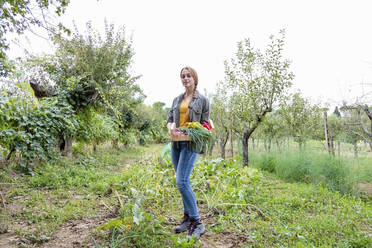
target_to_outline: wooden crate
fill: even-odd
[[[187,135],[183,135],[185,136],[169,136],[171,137],[171,141],[191,141],[191,138]]]

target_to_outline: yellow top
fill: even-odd
[[[180,106],[179,113],[180,111],[179,127],[186,126],[186,123],[190,121],[189,110],[188,105],[189,107],[189,102],[182,100],[182,102]]]

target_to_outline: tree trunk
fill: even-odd
[[[118,138],[114,138],[112,141],[112,145],[114,149],[119,150],[119,146],[118,143],[119,139]]]
[[[220,150],[221,156],[224,160],[225,158],[225,149],[227,141],[229,137],[229,131],[226,131],[225,135],[221,138],[220,139]]]
[[[61,152],[63,152],[65,147],[65,141],[63,133],[59,133],[59,140],[57,146],[58,150]]]
[[[220,147],[220,152],[221,158],[225,159],[225,146],[226,142],[221,142]]]
[[[337,141],[337,149],[338,155],[340,158],[340,141]]]
[[[97,146],[96,142],[93,142],[93,152],[96,153],[97,149],[96,150]]]
[[[324,120],[324,125],[325,137],[327,149],[329,154],[331,154],[332,150],[331,152],[332,147],[331,149],[331,144],[330,140],[328,127],[327,112],[325,111],[323,112]]]
[[[272,151],[271,150],[271,143],[272,143],[271,139],[268,139],[268,152]]]
[[[365,106],[363,110],[364,110],[365,114],[366,114],[370,121],[370,129],[368,130],[367,126],[365,124],[362,120],[360,112],[360,110],[358,107],[357,112],[358,116],[361,127],[362,127],[363,133],[367,135],[368,139],[367,141],[365,138],[365,141],[369,143],[371,151],[372,151],[372,113],[369,109],[369,107]]]
[[[248,147],[248,143],[250,135],[252,134],[255,128],[253,128],[249,130],[244,132],[243,135],[242,141],[243,159],[243,166],[248,166],[249,164]]]
[[[6,158],[6,161],[9,161],[11,157],[11,156],[15,150],[14,146],[13,149],[12,147],[9,153]]]
[[[367,133],[369,137],[369,138],[368,142],[370,147],[370,151],[372,151],[372,111],[371,113],[368,107],[366,107],[365,106],[364,111],[368,117],[370,121],[370,132],[367,132]]]
[[[331,149],[331,153],[334,157],[335,155],[335,151],[333,138],[331,136],[330,138]]]
[[[72,157],[72,139],[73,141],[72,137],[67,137],[65,140],[65,145],[63,151],[63,155],[70,158]]]
[[[209,145],[209,156],[212,156],[213,152],[213,150],[215,142],[213,140]]]
[[[29,83],[34,92],[35,97],[40,98],[46,97],[50,97],[53,96],[54,92],[54,91],[53,87],[43,86],[40,83],[33,79],[31,79]]]
[[[358,149],[357,142],[355,142],[353,143],[354,147],[354,154],[355,158],[358,158]]]
[[[250,139],[253,141],[251,141],[252,145],[252,149],[255,149],[255,139],[254,138]]]
[[[234,157],[233,141],[233,133],[231,129],[230,131],[230,145],[231,149],[230,147],[231,152],[231,156]]]

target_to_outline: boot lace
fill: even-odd
[[[188,215],[184,215],[183,219],[181,223],[182,224],[188,221],[189,221],[189,216]]]
[[[191,236],[192,236],[192,235],[197,227],[200,223],[199,220],[194,220],[196,221],[191,221],[190,228],[189,226],[189,231],[188,235]]]

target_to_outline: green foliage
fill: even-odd
[[[233,116],[231,111],[231,107],[229,102],[227,93],[228,89],[224,87],[222,82],[218,82],[216,93],[212,95],[211,99],[210,110],[210,118],[213,122],[215,127],[215,135],[217,139],[221,144],[221,146],[225,145],[227,141],[229,134],[230,130],[234,128],[236,129],[238,125],[235,125],[239,122],[233,120]],[[225,156],[225,154],[221,154],[221,158]],[[221,152],[223,153],[223,149]]]
[[[117,125],[112,117],[107,115],[99,114],[95,114],[91,121],[92,125],[92,132],[93,136],[91,140],[97,144],[99,144],[107,140],[110,140],[114,138],[118,138],[119,135],[118,130],[118,125]]]
[[[69,100],[75,109],[83,109],[89,106],[100,106],[114,112],[114,115],[120,115],[118,106],[131,106],[131,102],[143,99],[142,92],[135,83],[138,77],[133,77],[129,71],[134,53],[132,47],[131,42],[127,40],[124,27],[120,27],[115,34],[114,25],[105,24],[105,36],[103,39],[100,34],[94,30],[91,23],[87,23],[87,30],[86,35],[83,35],[76,29],[71,39],[63,38],[59,36],[54,38],[54,42],[57,47],[56,53],[52,56],[47,56],[39,58],[30,58],[29,62],[31,66],[41,66],[59,86],[69,92]]]
[[[180,131],[186,134],[190,137],[192,144],[199,148],[201,148],[207,145],[212,141],[213,137],[210,131],[204,127],[198,122],[188,122],[185,127],[183,127],[179,128]],[[200,150],[202,149],[197,149]]]
[[[170,142],[168,142],[164,147],[158,159],[160,164],[164,163],[170,166],[172,166],[171,151],[172,143]]]
[[[273,141],[274,141],[278,142],[291,134],[291,131],[287,126],[285,122],[284,116],[279,112],[281,111],[275,111],[265,115],[264,119],[262,123],[258,128],[256,132],[256,137],[262,138],[266,140],[270,151],[271,143]]]
[[[318,154],[309,151],[297,152],[283,152],[276,152],[266,153],[261,156],[254,156],[252,162],[254,165],[264,170],[276,173],[279,177],[292,182],[305,182],[323,185],[329,189],[339,191],[342,193],[349,193],[353,192],[353,186],[355,179],[353,176],[351,168],[344,160],[330,156],[327,154]]]
[[[96,158],[92,156],[80,156],[77,160],[71,161],[68,159],[58,160],[49,163],[42,167],[35,169],[33,177],[29,178],[29,183],[30,187],[37,188],[60,189],[58,188],[72,189],[79,187],[99,188],[97,184],[110,174],[107,173],[98,172],[106,167],[110,168],[116,166],[118,161],[117,158],[112,158],[108,160],[100,158]],[[69,167],[65,165],[69,163]]]
[[[358,164],[352,168],[353,173],[355,178],[355,181],[359,182],[363,182],[372,184],[372,173],[371,158],[369,157],[365,157],[363,158],[358,158],[358,161],[357,159]],[[346,159],[347,163],[351,164],[355,163],[355,159],[351,160],[352,159]]]
[[[319,129],[317,128],[322,118],[321,112],[319,106],[311,104],[309,100],[302,97],[300,92],[296,92],[298,93],[293,94],[290,99],[281,105],[280,113],[283,117],[285,121],[285,125],[289,131],[289,133],[300,146],[304,145],[307,140],[316,132],[313,131]]]
[[[343,121],[346,126],[347,132],[343,133],[342,137],[341,138],[342,140],[349,143],[354,144],[362,140],[367,140],[369,139],[365,137],[363,129],[361,124],[363,123],[365,127],[368,121],[366,116],[361,117],[360,111],[361,111],[360,107],[354,107],[342,106],[341,110],[343,114]]]
[[[139,144],[144,145],[149,142],[163,143],[169,140],[168,130],[166,126],[167,117],[167,113],[164,108],[164,103],[160,102],[156,102],[151,106],[147,106],[143,104],[138,104],[135,109],[136,115],[131,118],[133,122],[132,127],[136,129]]]
[[[130,71],[132,62],[133,52],[131,41],[126,36],[124,27],[121,27],[116,31],[113,25],[105,24],[105,36],[103,37],[92,27],[91,23],[87,23],[87,31],[85,35],[80,34],[77,28],[70,39],[59,36],[53,37],[57,49],[54,55],[46,55],[39,57],[31,56],[24,63],[23,69],[29,77],[30,82],[46,89],[53,88],[53,92],[48,92],[47,96],[54,95],[59,96],[60,92],[64,92],[67,103],[71,105],[76,114],[75,118],[79,127],[74,133],[61,133],[64,137],[88,143],[98,144],[111,139],[120,140],[126,144],[135,142],[138,134],[136,128],[146,130],[152,119],[144,119],[137,111],[137,106],[143,102],[144,96],[140,88],[135,82],[140,77],[131,75]],[[140,140],[151,140],[150,136],[141,133]],[[137,127],[141,121],[143,126]]]
[[[328,117],[328,119],[329,135],[333,142],[334,141],[342,141],[343,139],[343,137],[346,131],[345,125],[342,122],[342,121],[341,117],[337,114],[333,114]]]
[[[36,1],[20,0],[14,1],[2,0],[0,3],[0,17],[1,21],[0,30],[0,76],[7,75],[12,68],[12,66],[6,61],[6,51],[9,47],[5,35],[9,32],[14,32],[21,35],[25,30],[29,30],[34,26],[44,27],[48,32],[57,33],[62,30],[63,30],[69,33],[69,30],[65,28],[62,24],[54,25],[46,18],[47,14],[52,14],[47,10],[52,10],[59,16],[63,14],[70,0],[58,0],[54,1],[48,0],[34,0]]]
[[[71,107],[63,97],[44,99],[40,101],[25,98],[13,97],[7,97],[0,94],[0,145],[5,148],[9,158],[13,152],[19,152],[22,160],[20,161],[19,165],[28,171],[33,166],[36,159],[44,161],[54,157],[56,153],[56,147],[58,142],[58,138],[61,133],[71,134],[77,131],[78,124],[75,118],[75,114]]]
[[[273,36],[270,37],[270,43],[267,50],[263,53],[258,50],[254,49],[248,39],[238,43],[238,50],[235,59],[231,59],[231,63],[226,62],[225,72],[227,79],[227,85],[231,91],[231,100],[234,107],[233,112],[242,122],[246,122],[251,127],[252,123],[259,122],[258,118],[262,118],[264,112],[271,112],[274,103],[277,103],[283,96],[284,92],[292,85],[291,81],[294,76],[289,70],[289,61],[283,58],[282,52],[284,44],[284,31],[280,31],[281,37],[275,40]]]
[[[111,139],[119,137],[118,124],[112,116],[105,114],[101,114],[96,111],[91,107],[87,107],[86,109],[78,111],[77,116],[77,120],[80,127],[75,135],[76,141],[81,141],[87,143],[93,143],[97,145]]]
[[[227,87],[229,90],[229,100],[233,117],[240,127],[238,131],[243,141],[243,164],[248,166],[248,139],[263,120],[263,117],[269,112],[273,111],[273,107],[281,101],[285,96],[287,91],[292,84],[293,74],[289,68],[290,62],[283,57],[284,41],[284,30],[281,30],[279,38],[270,37],[270,43],[265,53],[253,48],[249,39],[239,42],[236,57],[229,62],[225,62],[225,71],[226,79],[222,87]]]
[[[336,106],[334,111],[333,114],[339,117],[341,117],[341,114],[338,108],[338,106]]]
[[[153,140],[157,143],[163,143],[169,140],[168,130],[166,126],[166,123],[168,118],[167,114],[167,110],[164,108],[165,104],[166,103],[160,102],[155,102],[152,106],[152,112],[151,110],[152,116],[152,129],[151,133],[153,134]]]

